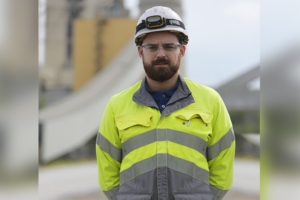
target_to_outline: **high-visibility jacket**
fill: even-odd
[[[126,200],[221,200],[233,183],[233,165],[235,150],[235,140],[231,121],[225,105],[217,92],[210,88],[179,76],[180,84],[163,111],[160,112],[156,103],[145,88],[145,79],[111,98],[106,108],[101,121],[96,143],[96,149],[100,187],[109,199]]]

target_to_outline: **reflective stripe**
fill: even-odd
[[[189,134],[182,132],[174,130],[168,130],[167,138],[168,140],[188,147],[196,150],[205,156],[206,154],[206,141],[194,135]]]
[[[231,144],[235,139],[234,133],[232,127],[217,143],[207,148],[207,159],[208,161],[213,159],[217,157],[221,152],[231,146]]]
[[[123,158],[132,151],[148,144],[150,144],[156,141],[163,141],[168,140],[173,142],[196,150],[205,156],[206,154],[206,141],[196,136],[186,133],[174,130],[166,129],[156,129],[149,131],[131,138],[126,141],[122,144],[123,156]]]
[[[160,162],[160,167],[162,166],[166,166],[176,171],[183,173],[192,177],[207,184],[209,184],[209,172],[204,169],[200,168],[193,163],[176,157],[168,154],[158,154],[149,158],[139,162],[131,166],[130,168],[125,170],[120,173],[120,183],[121,185],[135,178],[140,175],[155,169],[157,168],[157,160],[163,160],[166,156],[167,158],[167,162]]]
[[[156,129],[157,141],[166,141],[167,139],[167,129]]]
[[[216,200],[221,200],[225,195],[228,191],[229,190],[222,190],[212,185],[210,185],[210,189],[212,193]]]
[[[150,171],[156,168],[157,165],[156,160],[156,155],[141,161],[133,165],[129,168],[125,170],[120,173],[120,185],[121,185],[131,180],[140,175]]]
[[[209,172],[199,167],[193,163],[173,156],[168,154],[168,166],[169,168],[179,172],[183,173],[192,177],[207,184],[209,184]]]
[[[117,195],[119,190],[119,186],[115,187],[108,191],[103,191],[103,192],[109,200],[114,200]]]
[[[100,133],[98,133],[96,141],[97,145],[101,148],[100,149],[106,152],[115,160],[119,162],[123,161],[122,160],[122,150],[118,148],[113,145]]]
[[[157,161],[157,165],[155,166],[159,167],[163,167],[167,166],[168,162],[167,158],[168,160],[167,154],[163,153],[161,153],[156,155]]]
[[[134,150],[141,147],[154,142],[156,141],[156,132],[155,130],[151,130],[151,131],[146,132],[142,134],[135,136],[127,140],[122,144],[123,158],[129,153]]]

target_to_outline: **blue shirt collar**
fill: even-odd
[[[172,96],[175,92],[179,85],[179,77],[176,84],[176,85],[164,92],[153,90],[150,89],[148,85],[147,81],[145,81],[145,86],[147,91],[153,96],[154,100],[159,100],[155,97],[159,97],[158,98],[162,95],[164,94],[165,95],[170,98],[172,97]]]

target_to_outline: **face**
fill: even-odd
[[[186,47],[177,45],[172,47],[168,46],[168,44],[178,44],[178,40],[175,34],[168,32],[156,32],[147,34],[143,41],[143,45],[149,45],[151,46],[138,46],[139,56],[142,58],[144,67],[147,77],[151,79],[159,82],[163,82],[168,80],[178,73],[179,67],[180,67],[181,59],[184,56]],[[150,50],[152,49],[151,45],[158,46],[158,50]]]

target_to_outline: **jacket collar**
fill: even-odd
[[[196,101],[194,99],[191,93],[191,92],[186,84],[186,83],[181,75],[179,73],[179,85],[177,89],[169,101],[166,107],[163,111],[162,114],[163,116],[171,113]],[[144,77],[141,84],[139,89],[134,93],[133,97],[133,101],[141,105],[152,107],[159,109],[156,103],[152,97],[146,89],[146,77]]]

